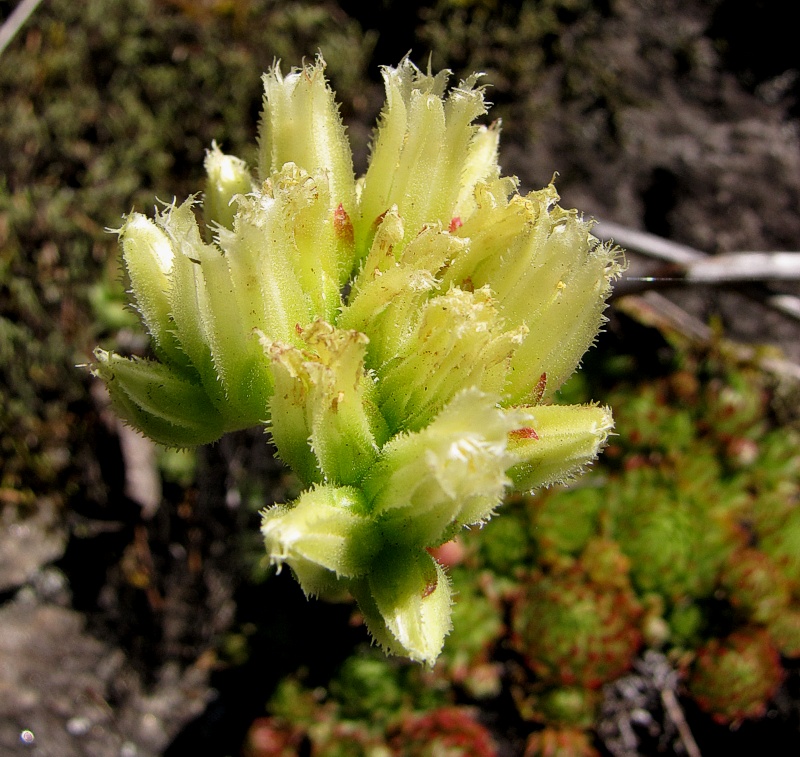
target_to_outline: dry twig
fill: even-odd
[[[624,277],[615,290],[615,297],[657,288],[687,284],[720,285],[755,284],[744,291],[747,295],[793,319],[800,320],[800,297],[783,293],[777,293],[757,284],[773,281],[800,281],[800,252],[737,252],[711,256],[686,245],[679,244],[652,234],[632,229],[602,220],[593,231],[602,240],[613,240],[630,251],[658,261],[663,264],[641,276],[637,275]]]

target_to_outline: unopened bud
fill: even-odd
[[[365,510],[363,498],[357,489],[350,487],[318,486],[305,492],[291,505],[276,505],[262,512],[262,531],[269,560],[279,567],[286,564],[290,567],[307,595],[317,595],[333,587],[338,579],[360,577],[369,569],[379,546],[371,521],[364,515]]]

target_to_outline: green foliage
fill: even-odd
[[[478,546],[480,563],[498,575],[512,576],[517,569],[529,563],[532,557],[532,543],[530,538],[528,521],[524,509],[519,505],[521,501],[518,497],[512,495],[509,502],[504,505],[503,517],[494,519],[484,526],[481,533],[483,537]]]
[[[715,718],[726,723],[760,715],[783,676],[777,650],[788,658],[798,655],[798,576],[796,533],[800,439],[793,428],[770,428],[770,383],[762,373],[717,354],[683,355],[681,367],[636,383],[603,364],[576,385],[584,392],[600,390],[596,383],[610,380],[619,421],[609,449],[593,474],[572,487],[550,489],[531,497],[509,499],[503,519],[487,526],[473,547],[470,533],[465,540],[468,564],[483,573],[482,586],[493,586],[501,606],[513,606],[512,642],[529,672],[517,674],[513,690],[520,714],[526,719],[555,726],[588,727],[596,716],[598,703],[589,696],[592,687],[622,670],[638,647],[634,639],[668,650],[677,666],[692,671],[693,691]],[[725,676],[741,676],[741,688],[729,689]],[[485,657],[474,655],[476,670],[486,665]],[[500,631],[493,644],[497,648],[509,631]],[[523,583],[524,565],[536,568]],[[615,590],[628,598],[613,600]],[[617,365],[617,355],[603,359]],[[620,660],[620,668],[603,667]]]
[[[628,471],[622,478],[609,483],[607,493],[612,533],[632,562],[632,578],[640,591],[660,593],[672,603],[683,597],[702,598],[712,593],[724,562],[736,544],[736,532],[723,513],[715,513],[712,498],[716,492],[692,477],[691,470],[673,469],[666,471],[642,467]],[[715,488],[720,489],[723,497],[738,500],[740,493],[737,487],[727,493],[722,482],[714,481]],[[714,463],[712,458],[700,462]]]
[[[583,551],[592,536],[598,533],[600,525],[600,515],[604,507],[605,491],[602,487],[593,485],[590,479],[585,486],[578,486],[568,489],[552,488],[526,503],[531,519],[530,528],[544,559],[548,555],[564,555],[577,556]]]
[[[528,501],[527,508],[532,513],[530,534],[542,564],[586,564],[593,542],[586,534],[597,533],[613,541],[628,559],[616,571],[623,578],[627,569],[641,602],[650,607],[639,626],[648,640],[674,650],[676,661],[698,655],[691,689],[717,719],[727,722],[760,715],[782,677],[776,648],[788,657],[797,655],[797,581],[800,574],[796,533],[800,439],[792,428],[769,428],[770,383],[755,369],[713,354],[684,356],[684,366],[664,376],[637,384],[627,381],[612,392],[618,417],[617,434],[594,478],[566,491],[551,490]],[[544,648],[530,657],[544,683],[558,655],[564,641],[542,641],[550,631],[544,622],[528,635]],[[521,700],[530,717],[548,722],[541,694],[534,688]],[[538,622],[533,602],[521,602],[516,629]],[[580,602],[564,591],[560,617],[579,610]],[[529,591],[545,593],[553,579],[545,572]],[[741,675],[741,688],[728,689],[724,677]],[[584,638],[587,626],[574,621],[574,640]],[[715,635],[734,628],[730,643]],[[556,628],[570,628],[570,623],[551,623]]]
[[[388,757],[400,756],[429,757],[436,755],[474,755],[478,757],[491,757],[496,754],[489,732],[478,722],[471,709],[449,705],[447,695],[427,681],[420,668],[396,662],[362,649],[346,660],[326,689],[308,689],[296,678],[285,678],[268,704],[269,717],[256,721],[251,728],[246,753],[250,757],[269,757],[286,754],[304,740],[310,742],[312,754],[329,756]]]

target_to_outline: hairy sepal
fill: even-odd
[[[190,381],[163,364],[153,361],[123,357],[97,348],[92,373],[103,380],[108,390],[113,406],[120,417],[139,431],[159,443],[169,447],[189,447],[216,441],[226,430],[222,415],[216,410],[202,387]]]
[[[362,485],[373,514],[379,521],[387,543],[421,547],[436,546],[462,526],[479,523],[488,518],[500,502],[510,482],[505,472],[516,460],[507,448],[510,431],[526,425],[529,417],[525,412],[502,410],[497,405],[497,398],[474,389],[468,389],[457,395],[428,426],[420,431],[397,436],[382,449],[381,456]]]

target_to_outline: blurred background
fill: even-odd
[[[800,540],[797,408],[800,354],[796,262],[780,279],[756,265],[745,280],[691,284],[685,257],[800,250],[800,65],[794,32],[778,0],[516,0],[440,0],[436,2],[274,2],[270,0],[43,0],[0,55],[0,752],[12,755],[292,755],[480,754],[525,755],[749,754],[767,738],[776,756],[800,751]],[[612,306],[607,330],[563,398],[613,404],[620,437],[580,487],[508,503],[508,526],[465,537],[448,558],[464,614],[440,665],[431,673],[374,655],[353,606],[306,602],[295,583],[262,565],[258,509],[296,495],[296,482],[275,462],[261,430],[237,434],[197,453],[159,450],[118,424],[84,365],[96,345],[146,355],[147,339],[127,303],[114,233],[125,213],[188,196],[202,187],[204,153],[213,140],[254,165],[262,72],[279,59],[285,70],[322,52],[362,174],[373,124],[384,99],[380,70],[408,54],[421,67],[450,68],[454,79],[482,70],[494,119],[502,118],[501,165],[528,192],[555,179],[563,203],[599,220],[597,232],[628,247],[632,271]],[[681,576],[661,581],[647,564],[675,569]],[[18,2],[0,1],[0,23],[9,20]],[[659,562],[652,556],[671,543],[682,547]],[[555,605],[584,608],[568,618]]]

